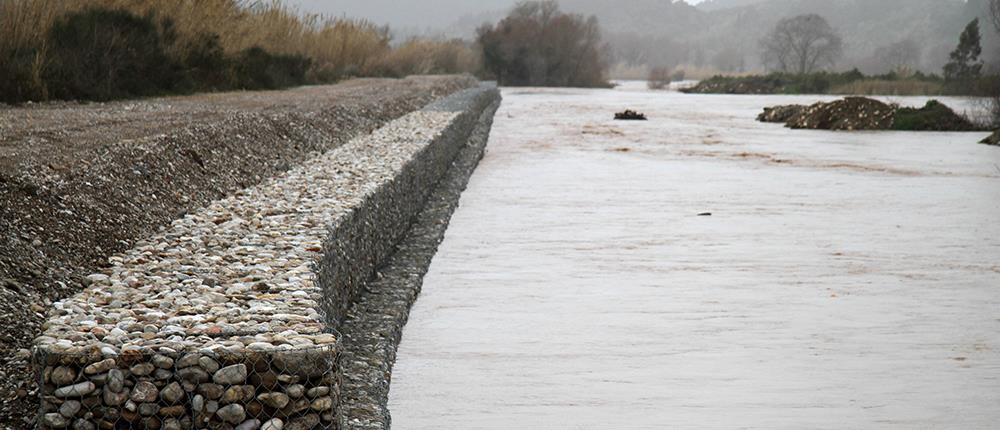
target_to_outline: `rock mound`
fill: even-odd
[[[982,129],[937,100],[931,100],[922,108],[900,107],[864,97],[848,97],[841,100],[817,103],[807,107],[796,105],[788,105],[765,108],[763,113],[758,116],[757,120],[763,122],[785,122],[787,127],[795,129],[854,130],[946,131],[976,131]]]
[[[894,121],[895,110],[892,106],[872,99],[861,97],[849,97],[842,100],[826,103],[817,103],[806,108],[796,115],[788,120],[787,126],[794,129],[854,130],[884,130],[891,129]]]
[[[995,145],[1000,146],[1000,130],[996,130],[993,134],[982,141],[980,142],[984,144]]]
[[[781,105],[777,106],[764,108],[764,112],[757,116],[757,121],[762,122],[781,123],[785,123],[805,110],[807,106],[801,105]]]

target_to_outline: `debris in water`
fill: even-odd
[[[712,213],[710,212],[704,212],[706,213],[701,213],[697,215],[700,217],[708,217],[712,216]]]
[[[644,121],[648,119],[644,114],[631,110],[626,110],[623,112],[616,113],[614,119],[617,120],[640,120]]]

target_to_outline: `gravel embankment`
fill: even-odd
[[[172,223],[168,229],[109,259],[112,267],[87,277],[91,285],[79,294],[54,304],[54,316],[44,325],[45,333],[35,340],[43,397],[42,428],[188,428],[194,427],[254,429],[262,427],[304,429],[333,427],[337,417],[341,374],[335,371],[340,313],[356,300],[360,287],[395,248],[488,109],[496,99],[494,90],[478,87],[455,94],[303,164],[278,177],[214,203]]]
[[[469,78],[428,77],[403,80],[361,80],[340,85],[264,93],[236,93],[76,106],[64,104],[0,109],[0,244],[0,338],[2,346],[0,427],[23,428],[37,410],[36,394],[27,366],[28,350],[50,301],[73,293],[88,285],[100,291],[115,277],[86,276],[97,267],[122,268],[130,254],[109,261],[106,256],[125,251],[172,220],[239,189],[256,184],[350,140],[443,95],[474,84]],[[160,304],[146,303],[127,295],[105,302],[110,306],[130,302],[131,308],[120,307],[119,318],[157,317],[157,306],[173,307],[170,312],[187,314],[219,297],[203,289],[199,298],[163,294]],[[258,220],[237,221],[205,220],[214,227],[226,225],[234,230],[212,239],[231,245],[229,257],[239,256],[240,241],[254,240],[236,233],[252,225],[268,230],[270,223],[294,214],[275,213]],[[287,261],[277,261],[271,269],[250,265],[224,276],[253,277],[260,270],[285,274],[287,281],[304,268],[292,264],[310,255],[290,253]],[[216,258],[220,255],[184,254],[190,247],[151,249],[139,260],[196,264],[195,258]],[[236,325],[223,321],[194,322],[195,318],[185,318],[188,324],[166,324],[188,330],[209,329],[211,337]],[[92,332],[124,340],[123,328],[85,319]],[[152,274],[137,285],[139,277],[124,276],[135,287],[150,288],[169,278]],[[170,228],[200,228],[208,225],[188,216]],[[144,265],[145,269],[183,277],[185,271]],[[217,283],[222,297],[239,293],[216,279],[201,285]],[[289,325],[309,325],[292,318]],[[186,308],[172,300],[188,301]],[[172,238],[187,242],[188,235]],[[205,211],[219,210],[215,203]],[[302,248],[314,248],[301,241]]]

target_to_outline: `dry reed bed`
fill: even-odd
[[[38,94],[45,94],[45,71],[53,67],[48,33],[60,19],[70,14],[92,9],[123,10],[139,17],[151,17],[171,37],[165,39],[165,50],[170,57],[181,58],[195,52],[210,39],[225,55],[233,56],[250,49],[259,48],[271,54],[306,58],[310,63],[306,77],[308,83],[330,82],[353,76],[402,76],[414,74],[445,73],[473,73],[479,68],[479,54],[459,40],[409,40],[394,48],[389,29],[362,19],[338,18],[303,13],[280,0],[261,1],[245,0],[2,0],[0,4],[0,61],[25,63],[21,68],[28,70],[18,77]]]

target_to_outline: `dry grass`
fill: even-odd
[[[45,40],[45,35],[58,17],[90,7],[127,10],[141,16],[152,14],[159,18],[169,19],[178,37],[170,48],[176,51],[195,43],[207,34],[216,34],[220,45],[228,55],[258,46],[273,54],[301,55],[314,61],[314,72],[321,75],[359,73],[390,52],[388,29],[363,20],[331,19],[316,15],[304,15],[276,0],[266,2],[243,0],[0,0],[0,52],[9,52],[20,47],[31,46]],[[40,55],[45,55],[43,45]]]
[[[231,57],[250,48],[261,48],[270,54],[297,56],[309,59],[311,64],[306,76],[310,82],[331,82],[345,77],[381,75],[401,76],[407,74],[477,72],[479,61],[473,49],[459,42],[447,41],[410,40],[393,50],[389,30],[364,20],[328,17],[301,13],[280,0],[0,0],[0,61],[19,59],[18,78],[21,88],[32,88],[33,98],[45,97],[46,91],[42,76],[50,62],[47,55],[46,39],[52,26],[60,17],[89,8],[124,10],[138,16],[151,16],[175,36],[169,39],[165,48],[170,55],[180,59],[208,39],[214,39],[225,54]]]
[[[834,87],[828,92],[832,94],[847,95],[885,95],[904,96],[927,95],[939,95],[943,93],[943,86],[939,83],[913,79],[895,80],[883,80],[867,79]]]
[[[417,74],[431,74],[454,73],[454,71],[476,71],[481,65],[481,54],[462,40],[444,40],[410,39],[382,57],[374,67],[373,74],[393,76],[401,76]]]

